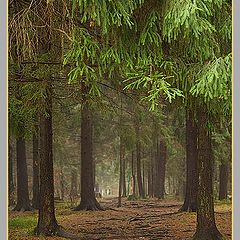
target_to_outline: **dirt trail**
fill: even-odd
[[[57,211],[58,215],[59,223],[70,232],[83,236],[83,239],[93,240],[108,239],[112,240],[117,239],[125,240],[132,239],[157,240],[161,239],[170,240],[189,240],[194,233],[196,225],[196,213],[179,213],[177,212],[181,205],[181,202],[166,200],[161,201],[157,199],[133,201],[123,201],[122,207],[116,209],[116,198],[100,199],[102,207],[103,206],[109,209],[104,211],[90,212],[92,211],[75,212],[68,209]],[[217,225],[222,234],[229,240],[231,239],[231,206],[227,205],[220,205],[215,207]],[[24,239],[39,239],[37,238],[31,237],[29,238],[21,238]],[[8,239],[16,239],[11,237]]]

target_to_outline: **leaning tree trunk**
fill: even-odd
[[[219,200],[223,200],[227,199],[227,194],[228,172],[228,166],[227,162],[222,162],[220,166],[220,181],[219,186],[220,184],[219,191]]]
[[[197,173],[197,150],[198,152],[197,143],[197,128],[196,124],[194,120],[194,114],[193,110],[192,110],[187,107],[186,114],[186,165],[187,171],[186,176],[186,180],[185,197],[183,206],[181,207],[179,211],[185,211],[196,212],[197,206],[197,186],[198,182]]]
[[[93,143],[92,139],[93,127],[91,107],[86,95],[89,93],[88,89],[83,82],[82,85],[82,91],[83,97],[81,115],[82,119],[81,124],[81,200],[80,205],[75,208],[75,210],[100,210],[102,209],[100,205],[97,201],[95,197],[94,189],[93,172]]]
[[[39,133],[38,124],[35,128],[35,132],[33,135],[33,193],[32,204],[33,208],[38,209],[39,207],[39,174],[40,176],[39,169]]]
[[[14,188],[13,171],[13,151],[12,146],[10,140],[8,142],[8,206],[13,206],[14,204],[13,194],[14,192]]]
[[[141,155],[140,151],[141,151],[140,141],[139,137],[140,139],[140,132],[139,125],[137,122],[136,127],[136,151],[137,173],[137,180],[138,184],[139,196],[142,198],[144,198],[143,184],[142,181],[141,164]]]
[[[204,102],[199,108],[197,113],[198,125],[198,164],[199,178],[197,200],[198,205],[197,210],[197,228],[193,238],[195,240],[214,240],[223,239],[221,235],[216,226],[214,214],[213,189],[212,174],[213,176],[213,164],[212,157],[211,140],[210,131],[207,126],[208,126],[208,113],[206,104]]]
[[[33,209],[30,205],[29,195],[28,188],[28,176],[27,171],[26,152],[25,140],[22,136],[17,138],[16,145],[17,165],[17,204],[15,208],[13,209],[16,211],[30,211]]]

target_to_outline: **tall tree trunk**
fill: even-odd
[[[62,159],[60,159],[60,186],[61,196],[61,200],[64,200],[65,196],[65,189],[64,185],[65,185],[64,181],[64,177],[63,164]]]
[[[140,132],[139,123],[137,123],[136,126],[136,151],[137,173],[137,178],[139,194],[140,197],[144,198],[143,185],[142,181],[141,164],[141,153],[140,136]]]
[[[71,185],[70,196],[73,200],[77,195],[78,188],[77,183],[77,172],[75,169],[71,171]]]
[[[198,139],[197,138],[197,128],[196,124],[194,120],[194,114],[193,110],[188,107],[186,109],[186,169],[187,167],[186,176],[186,180],[185,197],[183,206],[181,207],[179,211],[185,211],[196,212],[197,206],[197,186],[198,182],[197,167],[197,153],[198,149],[197,144]]]
[[[30,205],[29,195],[28,188],[28,176],[27,171],[26,152],[25,140],[22,136],[17,138],[16,144],[17,164],[17,204],[15,208],[13,209],[16,211],[31,211],[32,209]]]
[[[153,189],[152,178],[153,180],[152,174],[153,176],[152,172],[152,168],[151,161],[148,167],[148,196],[151,197],[153,196]]]
[[[143,160],[142,165],[142,170],[143,168],[142,172],[142,176],[143,190],[143,195],[145,198],[146,193],[145,178],[145,165]]]
[[[123,152],[122,165],[122,190],[123,188],[122,196],[125,197],[127,196],[126,185],[126,160],[125,155]]]
[[[227,194],[228,172],[228,163],[226,162],[222,162],[220,166],[220,173],[219,180],[220,178],[219,189],[219,200],[223,200],[227,199]]]
[[[55,217],[54,198],[54,185],[53,162],[53,157],[52,146],[53,142],[52,129],[52,85],[48,82],[46,85],[46,97],[44,100],[44,106],[46,114],[42,114],[40,117],[40,190],[39,207],[39,211],[38,224],[34,232],[38,235],[42,234],[46,236],[57,235],[59,234],[60,228],[57,222]]]
[[[123,153],[124,149],[123,148],[122,138],[120,135],[120,137],[119,158],[120,162],[119,163],[119,186],[118,201],[118,207],[121,207],[122,196],[123,180]]]
[[[94,189],[93,172],[93,142],[92,138],[93,130],[93,125],[91,108],[88,98],[87,100],[88,89],[84,83],[82,83],[82,91],[83,97],[81,115],[81,172],[81,200],[80,205],[75,208],[75,210],[100,210],[102,209],[100,205],[97,201],[95,197]]]
[[[14,187],[13,170],[13,151],[12,146],[10,140],[8,142],[8,205],[10,206],[14,205],[14,200],[13,195],[14,191]]]
[[[208,126],[208,114],[207,107],[204,102],[198,109],[197,115],[198,123],[198,164],[199,178],[197,200],[198,205],[197,210],[197,227],[196,232],[193,238],[195,240],[215,240],[222,239],[222,236],[218,230],[215,223],[214,211],[213,192],[213,181],[212,183],[213,167],[211,143],[210,129],[209,131]]]
[[[165,190],[165,179],[166,165],[167,153],[167,149],[166,142],[164,140],[160,140],[159,145],[159,164],[160,167],[159,172],[159,188],[160,186],[159,193],[159,198],[162,199],[164,198]]]
[[[39,174],[40,176],[39,169],[40,171],[39,166],[39,129],[37,124],[35,127],[35,131],[33,134],[33,190],[32,188],[33,192],[32,204],[33,208],[38,209],[39,207]]]
[[[133,193],[132,194],[134,199],[136,196],[136,178],[135,174],[134,159],[134,151],[132,151],[132,185]]]

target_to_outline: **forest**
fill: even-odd
[[[15,239],[97,239],[198,240],[230,240],[232,236],[232,1],[226,0],[104,0],[9,0],[8,5],[8,239]]]

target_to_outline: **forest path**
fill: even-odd
[[[68,231],[82,236],[82,239],[91,240],[102,240],[107,239],[112,240],[116,239],[121,240],[134,240],[138,239],[151,240],[157,240],[161,239],[170,240],[186,240],[191,239],[195,231],[196,225],[196,213],[178,213],[178,210],[183,203],[175,200],[165,200],[149,199],[134,201],[129,201],[123,198],[122,207],[117,208],[117,198],[103,198],[99,200],[102,206],[111,209],[103,211],[85,211],[77,212],[70,210],[68,206],[59,204],[57,206],[57,218],[60,224]],[[221,233],[229,240],[231,239],[231,205],[228,204],[218,203],[215,208],[217,225]],[[18,213],[10,212],[10,216],[9,239],[43,239],[29,235],[29,230],[24,232],[20,228],[15,230],[11,222],[23,216],[26,221],[28,216],[34,218],[33,227],[37,219],[37,212],[31,213]],[[63,239],[55,237],[54,239]]]
[[[106,207],[110,207],[115,210],[110,210],[94,212],[80,212],[72,214],[61,221],[62,225],[74,233],[81,233],[88,239],[112,239],[110,240],[119,239],[123,240],[132,239],[137,239],[156,240],[160,239],[173,240],[184,240],[191,239],[196,227],[196,213],[178,213],[178,209],[181,207],[182,203],[175,200],[164,200],[150,199],[135,201],[128,201],[124,198],[122,207],[116,209],[117,202],[117,198],[100,199],[101,205]],[[219,229],[226,237],[226,239],[231,239],[231,206],[225,205],[216,205],[216,218]]]

